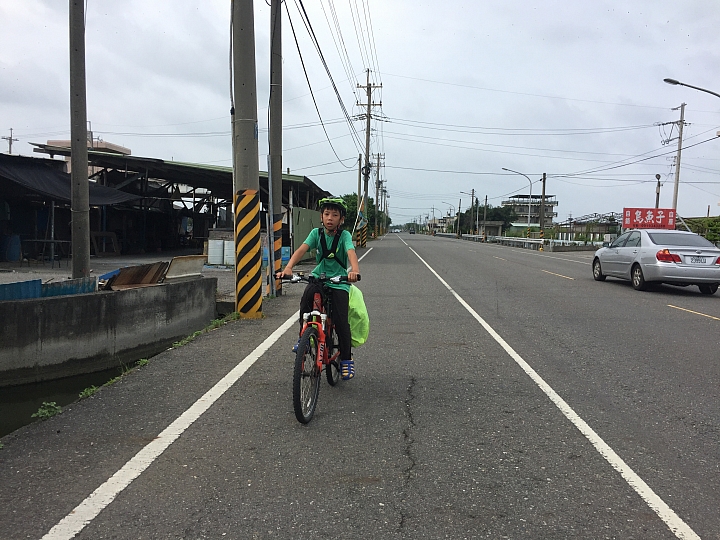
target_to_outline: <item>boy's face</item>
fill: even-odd
[[[323,211],[322,216],[322,221],[325,228],[331,231],[336,229],[344,222],[344,218],[343,218],[338,210],[330,207],[326,207]]]

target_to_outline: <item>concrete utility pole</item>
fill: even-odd
[[[90,234],[89,211],[88,154],[85,63],[85,31],[84,0],[69,0],[70,59],[71,150],[71,228],[72,278],[90,277]]]
[[[471,189],[471,210],[470,217],[471,223],[472,225],[472,219],[474,213],[475,215],[475,194],[474,196],[475,190],[473,189],[475,188]],[[475,226],[473,229],[473,233],[474,235],[477,229],[477,218],[475,221]]]
[[[380,193],[380,174],[381,158],[381,154],[378,153],[377,156],[376,177],[375,186],[375,207],[376,205],[374,216],[374,230],[375,238],[379,237],[378,222],[378,214],[381,209],[381,204],[379,199]]]
[[[458,212],[457,210],[456,236],[458,239],[461,238],[460,218],[461,214],[461,199],[459,199]]]
[[[257,105],[256,98],[256,76],[253,0],[233,0],[233,62],[234,108],[231,112],[233,128],[233,183],[234,191],[249,189],[259,190],[258,137]]]
[[[484,211],[483,226],[482,230],[483,240],[485,237],[486,231],[486,227],[487,207],[487,196],[486,194],[485,200]]]
[[[367,81],[365,86],[367,95],[366,126],[365,162],[363,169],[364,183],[364,198],[363,205],[366,215],[368,215],[368,206],[367,202],[369,183],[370,171],[371,167],[370,162],[370,143],[371,121],[371,106],[378,106],[372,103],[372,88],[381,88],[382,86],[371,85],[369,75],[371,70],[367,69]],[[366,242],[363,240],[362,248],[366,246]],[[358,88],[364,88],[360,85],[357,85]],[[382,104],[380,101],[380,107]]]
[[[258,318],[262,316],[262,278],[261,269],[259,175],[255,48],[253,0],[232,0],[232,24],[234,105],[231,111],[233,146],[233,185],[235,226],[236,310],[243,318]]]
[[[272,215],[272,233],[273,245],[268,247],[270,267],[273,274],[281,270],[282,226],[282,55],[281,32],[281,0],[271,0],[271,39],[270,72],[269,129],[269,161],[270,165],[268,173],[270,203]],[[282,295],[282,281],[272,279],[274,295]]]
[[[542,182],[542,189],[540,209],[540,214],[539,218],[540,222],[540,230],[544,232],[545,224],[545,200],[546,178],[546,173],[543,173]]]
[[[680,107],[680,119],[678,124],[679,128],[678,143],[677,155],[676,159],[675,178],[672,209],[677,210],[677,204],[679,185],[680,171],[682,140],[684,121],[684,109],[687,104],[682,103]],[[676,108],[672,110],[678,110]]]
[[[2,137],[3,140],[7,140],[9,145],[9,147],[8,154],[12,154],[12,142],[16,142],[20,141],[16,138],[13,138],[13,128],[10,128],[10,134],[8,138],[8,136]]]

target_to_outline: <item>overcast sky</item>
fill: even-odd
[[[351,118],[364,113],[355,101],[365,101],[365,70],[370,68],[375,103],[371,152],[385,155],[380,177],[387,182],[390,214],[396,224],[456,210],[460,198],[464,210],[470,203],[470,190],[497,207],[512,194],[528,194],[528,179],[502,170],[503,166],[526,174],[533,182],[533,194],[540,194],[542,172],[548,173],[547,194],[557,197],[557,221],[593,213],[619,212],[624,207],[653,207],[657,173],[662,177],[660,207],[672,206],[677,129],[680,103],[686,102],[678,206],[680,216],[719,215],[720,207],[720,97],[663,82],[667,77],[720,93],[720,11],[717,0],[596,0],[585,2],[514,0],[495,2],[443,0],[304,0],[304,5],[335,85]],[[88,118],[95,137],[131,148],[133,155],[231,166],[229,59],[230,2],[217,0],[87,1],[86,52]],[[68,1],[17,0],[0,2],[0,135],[7,137],[13,127],[13,153],[33,155],[30,143],[69,138]],[[304,175],[337,196],[357,190],[357,156],[363,151],[365,122],[354,120],[360,143],[356,141],[294,0],[286,0],[291,19],[283,8],[283,167]],[[269,7],[264,0],[254,1],[255,14],[260,168],[266,170],[269,70]],[[303,59],[330,143],[314,106],[289,22],[294,25]],[[7,152],[7,140],[0,140],[0,151]]]

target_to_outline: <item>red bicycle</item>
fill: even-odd
[[[321,291],[314,294],[312,312],[302,314],[303,324],[297,349],[293,374],[293,403],[295,415],[298,421],[305,424],[311,421],[317,406],[320,387],[321,373],[325,369],[327,381],[331,386],[337,385],[341,379],[339,361],[339,340],[330,315],[332,311],[328,284],[348,281],[346,276],[328,278],[323,275],[319,278],[295,275],[286,282],[292,283],[303,282],[321,284]]]

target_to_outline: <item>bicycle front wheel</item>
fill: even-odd
[[[300,339],[296,355],[293,378],[293,404],[296,417],[299,422],[306,424],[312,419],[317,405],[320,387],[321,371],[317,366],[318,344],[318,334],[316,328],[307,328]]]

